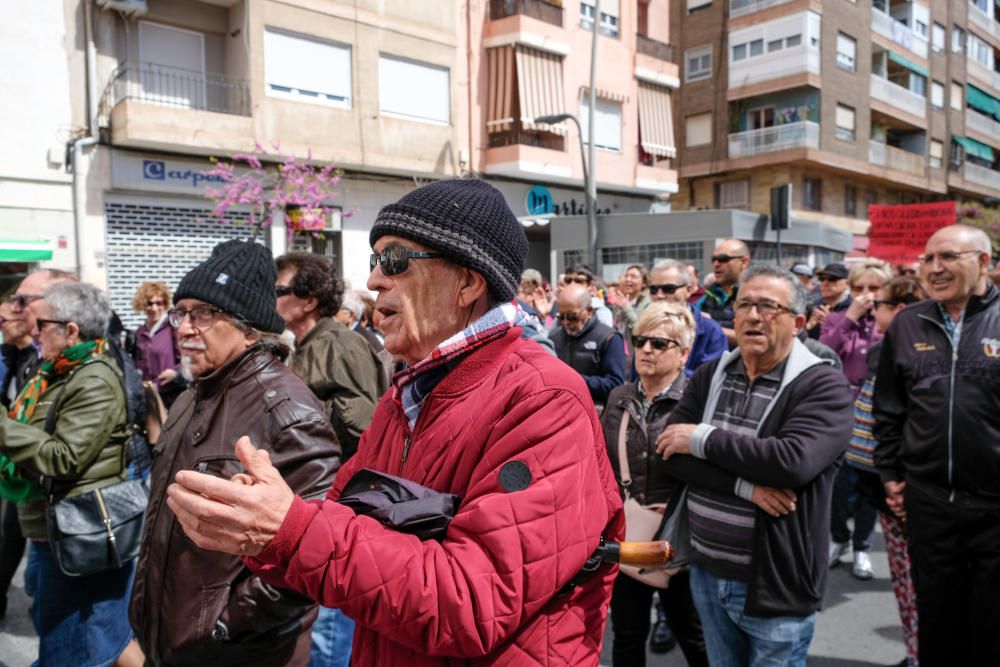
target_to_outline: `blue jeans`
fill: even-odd
[[[134,561],[116,570],[109,570],[84,577],[68,577],[62,573],[47,542],[31,541],[25,575],[25,591],[32,599],[30,613],[34,627],[39,637],[39,656],[35,665],[42,667],[72,665],[80,667],[95,667],[111,665],[118,657],[132,637],[127,615]]]
[[[311,642],[310,667],[348,667],[350,662],[354,627],[354,621],[342,613],[339,609],[328,608],[320,606],[318,617],[312,628]]]
[[[690,583],[693,597],[701,621],[710,664],[714,667],[805,667],[808,649],[815,627],[815,614],[804,616],[762,617],[749,616],[744,613],[748,585],[744,582],[719,578],[698,566],[692,566]]]

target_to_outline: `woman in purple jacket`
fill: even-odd
[[[851,267],[848,278],[852,301],[846,310],[828,315],[822,326],[820,341],[835,351],[842,361],[844,371],[856,398],[868,372],[867,360],[868,350],[883,337],[876,325],[874,306],[879,291],[892,277],[890,267],[879,259],[868,259]],[[852,575],[863,580],[871,579],[874,575],[868,552],[876,520],[876,509],[868,498],[859,491],[859,473],[855,467],[844,465],[838,471],[832,495],[830,561],[831,567],[836,566],[852,542],[853,558]],[[853,535],[846,520],[853,515],[854,529]]]
[[[171,306],[171,294],[164,282],[148,281],[140,285],[133,299],[133,309],[137,312],[145,312],[146,322],[138,327],[134,335],[133,347],[131,351],[135,365],[146,382],[154,382],[166,407],[169,407],[186,386],[186,382],[180,372],[180,358],[175,331],[167,321],[166,312]]]

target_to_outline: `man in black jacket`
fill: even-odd
[[[657,444],[671,472],[689,483],[687,505],[694,558],[691,574],[691,590],[702,622],[710,664],[751,664],[751,657],[766,657],[768,664],[803,666],[825,588],[832,483],[852,427],[851,393],[843,374],[808,351],[795,335],[805,321],[806,295],[802,284],[789,273],[763,265],[746,271],[734,308],[738,348],[697,370]],[[783,490],[775,499],[778,517],[750,502],[758,485]],[[708,481],[733,477],[739,477],[730,493],[719,493]]]
[[[1000,651],[1000,504],[1000,291],[987,280],[991,253],[990,240],[983,231],[963,224],[941,228],[930,238],[920,262],[921,277],[931,299],[905,308],[894,320],[883,341],[874,394],[875,461],[884,482],[888,505],[906,522],[919,619],[919,655],[922,666],[996,664]]]

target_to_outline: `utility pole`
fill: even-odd
[[[597,51],[600,16],[600,0],[594,0],[594,14],[592,24],[592,36],[590,70],[588,97],[589,110],[588,117],[588,145],[589,181],[587,185],[588,237],[588,252],[591,269],[598,275],[597,238],[598,234],[596,212],[597,200],[595,152],[594,137],[595,124]]]

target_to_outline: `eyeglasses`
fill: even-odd
[[[846,280],[846,278],[842,278],[825,274],[820,274],[817,279],[821,282],[835,282],[841,280]]]
[[[654,350],[663,351],[669,349],[672,345],[680,349],[681,345],[677,340],[659,337],[653,337],[634,335],[632,337],[633,347],[638,350],[644,348],[647,342],[651,344]]]
[[[215,323],[217,314],[226,313],[221,309],[208,305],[200,305],[191,309],[173,308],[167,312],[168,321],[172,327],[179,328],[185,317],[190,315],[191,325],[195,328],[202,330],[208,329]],[[238,324],[243,325],[242,321],[236,319]]]
[[[36,318],[36,325],[38,330],[41,331],[46,324],[53,324],[63,326],[69,325],[69,321],[56,320],[40,318]]]
[[[933,253],[919,256],[917,261],[926,266],[934,265],[935,259],[942,264],[946,264],[950,265],[955,263],[959,260],[961,256],[969,254],[978,254],[982,251],[974,250],[967,250],[954,252],[947,251],[935,254]]]
[[[146,302],[147,307],[161,306],[165,306],[166,304],[165,300],[159,299],[152,299]]]
[[[409,259],[429,259],[443,257],[438,253],[434,253],[410,250],[401,246],[391,246],[384,249],[379,253],[371,253],[370,258],[370,271],[374,271],[375,266],[381,264],[383,275],[392,276],[401,274],[408,270]]]
[[[275,292],[277,297],[280,298],[294,293],[294,289],[292,286],[284,285],[275,285]]]
[[[649,290],[651,294],[656,294],[661,292],[667,295],[672,295],[679,289],[686,287],[686,285],[668,284],[661,284],[657,285],[649,285]]]
[[[893,307],[900,305],[901,302],[892,300],[877,300],[873,300],[873,308],[876,309],[884,305],[886,306]]]
[[[20,309],[26,308],[28,304],[43,298],[41,295],[31,295],[15,294],[7,297],[7,302],[14,306],[18,307]]]
[[[734,305],[734,312],[741,315],[748,315],[751,310],[755,307],[761,317],[767,319],[772,318],[782,313],[793,313],[790,308],[782,304],[772,301],[767,300],[756,302],[748,300],[738,300]]]
[[[560,313],[555,317],[561,322],[576,322],[585,318],[585,313]]]
[[[579,275],[571,277],[569,276],[564,277],[563,282],[565,284],[573,284],[573,283],[585,285],[592,281],[585,276]]]
[[[711,261],[714,263],[727,263],[735,259],[741,259],[745,256],[741,255],[737,255],[733,256],[722,254],[724,255],[715,255],[711,256]]]

